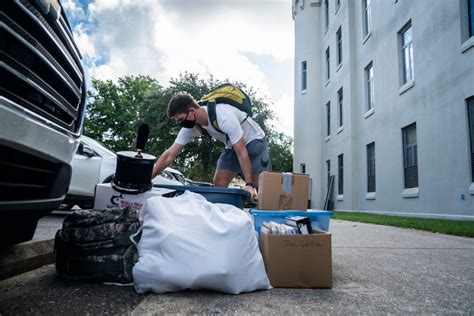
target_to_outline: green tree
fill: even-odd
[[[84,129],[84,134],[102,142],[115,151],[134,149],[134,145],[138,123],[142,115],[142,103],[148,95],[161,89],[156,80],[146,76],[128,76],[121,78],[115,83],[109,80],[105,81],[94,79],[92,81],[92,88],[88,94],[88,104]]]
[[[197,74],[185,73],[171,79],[169,87],[163,88],[153,79],[147,76],[129,77],[120,78],[116,84],[110,81],[93,80],[93,89],[89,96],[89,106],[85,128],[85,134],[103,142],[114,150],[131,150],[135,139],[138,122],[143,121],[150,125],[150,136],[145,152],[158,156],[173,143],[179,130],[178,124],[173,120],[167,117],[167,106],[170,99],[179,91],[185,91],[189,93],[197,100],[217,86],[223,83],[211,76],[208,80],[201,79]],[[268,139],[273,168],[277,171],[292,171],[292,139],[280,132],[272,125],[275,115],[271,109],[270,102],[265,98],[258,97],[256,90],[240,82],[231,82],[242,88],[249,96],[252,102],[253,118],[262,128],[266,134]],[[204,136],[187,145],[176,159],[174,166],[180,169],[190,178],[203,181],[211,181],[214,173],[217,160],[223,149],[223,144],[213,139]]]
[[[293,168],[293,155],[291,151],[293,144],[293,139],[283,133],[275,131],[273,131],[269,134],[267,134],[270,155],[272,163],[272,167],[274,171],[287,172],[292,172]]]

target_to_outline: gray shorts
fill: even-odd
[[[272,171],[271,163],[268,146],[266,139],[257,139],[252,141],[246,145],[252,167],[252,175],[257,175],[264,171]],[[226,149],[220,156],[217,163],[217,169],[223,169],[233,171],[238,173],[242,173],[240,164],[236,153],[234,149]]]

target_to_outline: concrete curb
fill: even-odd
[[[407,217],[431,219],[459,220],[462,221],[462,220],[469,221],[474,221],[474,215],[459,215],[443,214],[427,213],[393,212],[375,211],[353,210],[337,210],[335,211],[343,213],[346,212],[353,212],[370,214],[385,215],[392,216]]]
[[[54,239],[48,240],[32,241],[12,246],[4,249],[0,249],[0,281],[41,267],[55,262],[54,249]]]

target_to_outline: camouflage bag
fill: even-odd
[[[101,210],[77,210],[67,216],[64,220],[62,228],[58,231],[55,238],[56,268],[58,275],[67,279],[74,280],[105,282],[128,283],[133,282],[132,269],[138,258],[136,244],[139,238],[140,225],[137,212],[129,207]],[[134,237],[135,243],[130,240],[131,235],[139,235]]]

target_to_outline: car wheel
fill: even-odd
[[[111,175],[104,179],[103,183],[111,183],[113,179],[114,175],[113,173],[112,175]]]

